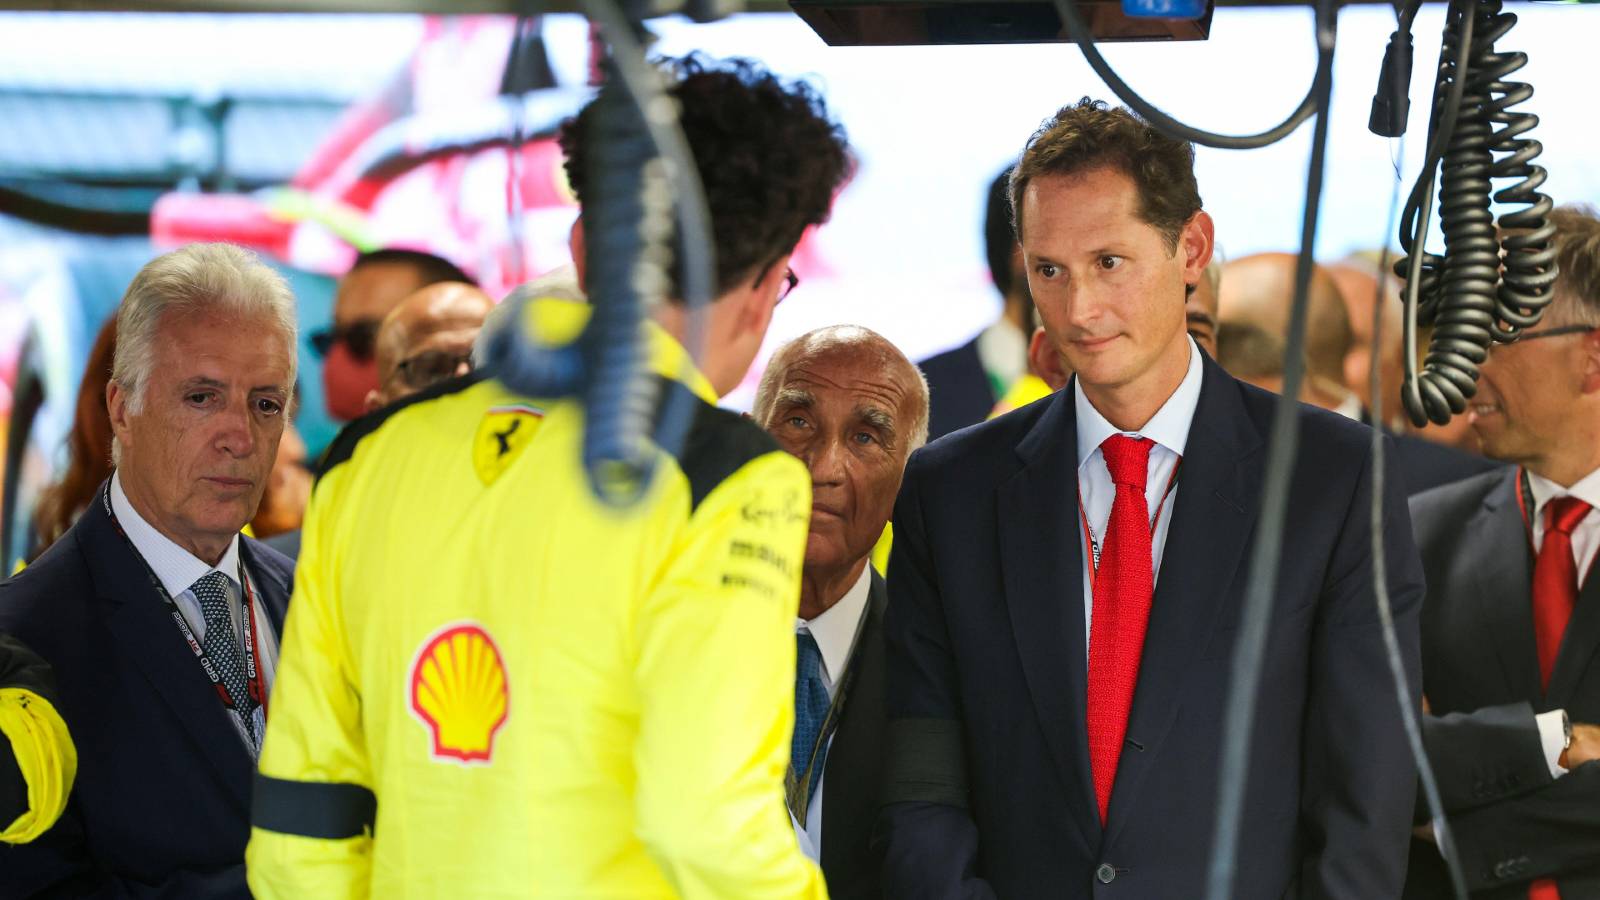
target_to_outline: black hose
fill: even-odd
[[[1298,401],[1303,365],[1310,285],[1314,266],[1314,248],[1322,189],[1331,103],[1333,54],[1337,19],[1337,0],[1318,0],[1316,10],[1319,62],[1313,91],[1316,116],[1308,174],[1294,297],[1288,325],[1282,390],[1278,398],[1267,453],[1261,510],[1254,539],[1238,637],[1233,652],[1228,700],[1224,715],[1214,842],[1205,896],[1210,900],[1231,900],[1240,826],[1250,766],[1250,748],[1268,624],[1276,590],[1290,483],[1297,454],[1299,420]]]
[[[660,74],[645,61],[634,23],[610,0],[585,0],[585,10],[612,49],[601,65],[605,81],[595,101],[585,148],[594,165],[581,213],[585,233],[586,287],[592,313],[579,339],[556,347],[528,333],[526,321],[505,330],[492,341],[490,353],[498,378],[517,391],[539,397],[579,396],[585,412],[582,460],[593,491],[603,501],[622,507],[638,501],[645,494],[662,451],[674,455],[684,444],[698,401],[690,391],[666,391],[650,369],[648,338],[642,326],[654,304],[663,302],[670,286],[674,225],[682,236],[682,298],[690,311],[688,349],[698,351],[704,310],[715,295],[715,263],[709,212],[695,161],[676,119],[676,104],[664,90]]]
[[[1280,141],[1309,119],[1315,111],[1316,81],[1323,76],[1325,67],[1331,73],[1331,48],[1322,48],[1319,42],[1318,65],[1311,88],[1296,109],[1278,125],[1254,135],[1236,136],[1217,134],[1192,127],[1173,118],[1156,107],[1137,93],[1119,77],[1099,52],[1089,28],[1075,7],[1080,0],[1054,0],[1054,4],[1072,40],[1077,43],[1086,60],[1094,71],[1131,110],[1161,130],[1179,139],[1218,149],[1257,149]]]
[[[1396,263],[1396,272],[1407,279],[1408,350],[1403,401],[1409,418],[1419,427],[1430,421],[1443,425],[1467,407],[1492,340],[1510,341],[1538,322],[1553,296],[1556,272],[1550,199],[1539,191],[1547,175],[1535,162],[1543,147],[1525,136],[1539,121],[1532,113],[1510,111],[1533,95],[1530,85],[1504,80],[1526,64],[1527,54],[1496,52],[1493,45],[1514,27],[1516,16],[1502,12],[1499,0],[1461,0],[1451,5],[1435,92],[1430,154],[1402,217],[1400,242],[1409,256]],[[1444,165],[1438,189],[1445,254],[1428,254],[1425,243],[1436,157]],[[1415,370],[1415,320],[1435,326],[1421,374]],[[1497,226],[1490,201],[1523,206],[1500,215]],[[1495,193],[1495,179],[1516,178],[1516,184]]]

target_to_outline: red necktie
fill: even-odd
[[[1576,562],[1571,541],[1572,531],[1592,508],[1585,502],[1575,497],[1562,497],[1549,500],[1545,508],[1545,530],[1534,568],[1533,585],[1533,617],[1542,688],[1547,689],[1563,636],[1574,609],[1579,591]],[[1539,879],[1530,884],[1529,900],[1560,900],[1554,879]]]
[[[1110,798],[1136,686],[1153,594],[1152,535],[1145,492],[1152,441],[1117,434],[1110,437],[1100,446],[1115,489],[1115,496],[1098,567],[1094,574],[1086,706],[1091,771],[1102,824],[1106,821]]]
[[[1578,593],[1577,567],[1571,541],[1572,531],[1591,509],[1587,503],[1574,497],[1562,497],[1549,500],[1545,508],[1545,531],[1534,569],[1532,593],[1534,626],[1542,688],[1547,689],[1563,635],[1574,610]]]

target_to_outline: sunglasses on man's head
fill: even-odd
[[[371,359],[374,353],[376,337],[381,323],[377,320],[360,320],[346,325],[333,327],[313,332],[309,337],[312,347],[319,356],[325,358],[333,349],[336,344],[343,343],[354,357],[363,361]]]
[[[412,389],[421,390],[456,376],[460,372],[473,370],[472,355],[438,350],[423,352],[400,362],[397,367],[398,376]]]

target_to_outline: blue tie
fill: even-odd
[[[253,746],[258,739],[253,730],[254,703],[248,693],[245,671],[229,608],[227,587],[228,577],[221,572],[213,571],[195,582],[190,589],[199,602],[206,633],[200,643],[206,655],[216,668],[224,686],[235,702],[234,714],[240,719]]]
[[[797,676],[795,692],[795,720],[792,743],[791,766],[797,778],[803,776],[827,715],[830,703],[830,699],[822,677],[822,659],[819,647],[810,632],[797,632]],[[811,796],[822,771],[824,752],[819,750],[815,768],[807,786],[806,797]]]

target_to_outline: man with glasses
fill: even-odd
[[[310,334],[312,346],[323,359],[322,371],[325,408],[336,421],[348,422],[365,414],[368,394],[379,386],[379,375],[375,352],[376,337],[383,320],[409,296],[424,287],[443,282],[473,283],[471,278],[452,262],[428,253],[403,249],[382,249],[360,255],[336,287],[332,327]]]
[[[375,340],[378,384],[366,397],[365,408],[369,412],[385,407],[438,383],[472,371],[472,346],[494,304],[488,295],[469,283],[444,282],[427,287],[409,296],[384,319]]]
[[[1417,495],[1410,504],[1429,586],[1422,617],[1424,693],[1429,710],[1424,737],[1472,897],[1550,900],[1600,897],[1600,765],[1600,704],[1600,579],[1591,577],[1600,531],[1600,363],[1600,221],[1592,209],[1567,207],[1554,212],[1559,273],[1554,300],[1539,325],[1491,351],[1468,414],[1488,456],[1514,465]],[[1407,898],[1450,895],[1432,828],[1423,827],[1412,851]]]

